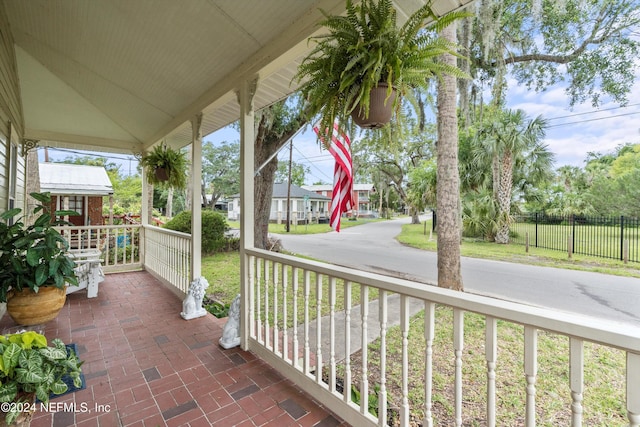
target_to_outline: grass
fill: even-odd
[[[576,270],[596,272],[614,275],[640,278],[640,264],[636,263],[624,264],[622,261],[611,259],[575,254],[569,259],[568,252],[530,247],[528,254],[524,245],[513,244],[501,245],[491,242],[481,241],[476,239],[464,238],[461,247],[461,256],[497,260],[519,263]],[[427,221],[426,232],[424,224],[407,224],[402,226],[402,231],[397,238],[399,242],[419,249],[437,251],[436,234],[430,234],[431,226],[431,221]]]
[[[584,343],[584,426],[627,426],[625,406],[625,352],[596,344]],[[545,426],[570,425],[571,392],[569,386],[569,338],[539,330],[538,351],[539,370],[536,385],[537,425]],[[498,320],[498,361],[496,369],[497,389],[497,426],[519,426],[524,424],[526,383],[523,364],[524,357],[523,326]],[[528,255],[520,245],[500,245],[466,239],[462,245],[462,255],[467,256],[640,277],[637,266],[614,261],[574,255],[571,260],[562,252],[531,248]],[[463,426],[485,426],[486,397],[485,321],[483,316],[466,312],[463,359]],[[452,338],[452,309],[445,307],[437,307],[434,346],[433,412],[436,426],[452,426],[454,417],[453,398],[454,372]],[[425,351],[424,328],[424,312],[412,317],[408,339],[409,363],[409,399],[413,418],[420,421],[423,416],[424,392],[424,359]],[[212,255],[202,259],[203,274],[210,283],[209,292],[222,302],[230,302],[240,290],[238,252]],[[391,327],[387,334],[387,385],[390,408],[397,408],[401,401],[402,335],[400,327]],[[429,240],[429,223],[426,235],[424,225],[404,225],[399,240],[406,244],[428,250],[436,250],[435,235]],[[381,345],[378,339],[369,345],[368,375],[371,392],[379,382]],[[315,274],[310,271],[309,308],[310,321],[317,316]],[[360,352],[355,352],[350,359],[355,385],[359,386]],[[322,316],[328,313],[328,284],[325,276],[322,281]],[[302,321],[304,310],[303,290],[301,285],[298,297],[298,321]],[[343,308],[342,287],[339,283],[336,288],[336,310]],[[293,308],[288,305],[287,322],[289,328],[293,320]],[[273,284],[263,284],[263,288],[268,290],[270,300],[273,301]],[[355,291],[351,302],[354,306],[359,304],[359,294]],[[287,290],[290,301],[293,296],[290,283]],[[284,328],[283,319],[278,319],[280,331]],[[377,298],[371,291],[370,300]],[[287,268],[287,275],[291,278],[291,270]],[[264,311],[264,291],[261,297]],[[268,319],[268,323],[273,325],[273,319]]]
[[[325,233],[333,231],[329,224],[300,224],[296,225],[291,225],[290,228],[289,234],[316,234]],[[359,218],[355,220],[351,220],[346,218],[341,218],[341,230],[344,229],[372,222],[384,221],[384,219],[363,218]],[[282,234],[287,233],[286,228],[286,224],[281,224],[269,223],[269,233]],[[238,229],[240,226],[239,222],[235,221],[228,221],[229,227]]]

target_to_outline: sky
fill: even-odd
[[[592,107],[590,103],[575,105],[573,109],[569,109],[569,99],[562,86],[557,86],[539,94],[519,85],[514,81],[510,81],[507,96],[507,107],[513,109],[523,109],[531,119],[541,115],[549,121],[545,142],[550,150],[555,156],[555,168],[565,165],[584,166],[584,161],[588,152],[609,153],[614,151],[619,145],[627,143],[640,143],[640,71],[638,71],[634,86],[628,95],[628,104],[624,107],[611,102],[604,102],[597,108]],[[320,146],[312,129],[309,127],[293,138],[293,160],[308,167],[310,172],[306,174],[306,184],[312,184],[317,182],[332,183],[334,162],[330,154]],[[107,155],[110,160],[121,165],[121,172],[125,175],[136,172],[137,161],[131,156],[116,154]],[[210,141],[216,144],[222,141],[239,141],[239,134],[233,128],[225,128],[204,137],[204,141]],[[54,160],[60,160],[75,153],[68,150],[49,149],[49,155]],[[288,161],[290,151],[285,147],[278,156],[281,161]],[[40,161],[43,161],[43,149],[39,150]]]

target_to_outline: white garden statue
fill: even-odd
[[[205,292],[209,285],[207,280],[203,277],[200,277],[191,282],[187,296],[183,301],[183,310],[180,314],[183,319],[188,320],[204,316],[207,314],[207,310],[202,307],[202,304]]]
[[[240,345],[240,294],[238,294],[233,301],[229,309],[228,315],[228,319],[223,329],[223,334],[219,341],[220,346],[225,349],[229,349]]]

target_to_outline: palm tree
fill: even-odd
[[[514,184],[519,190],[524,187],[525,181],[532,182],[538,182],[550,176],[553,156],[543,142],[547,122],[540,116],[530,121],[523,110],[506,110],[498,112],[496,117],[480,131],[473,150],[473,163],[479,168],[491,168],[493,195],[497,205],[497,209],[495,241],[504,244],[508,243],[511,206],[514,190]]]
[[[458,168],[458,125],[456,111],[456,78],[445,74],[439,81],[437,98],[438,106],[438,128],[436,201],[438,218],[437,251],[438,286],[463,291],[460,257],[461,220],[460,207],[460,180]],[[452,43],[456,41],[456,26],[455,22],[440,32],[443,38]],[[456,58],[450,54],[442,55],[442,61],[452,66],[456,64]]]

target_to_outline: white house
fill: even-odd
[[[329,210],[330,198],[312,191],[293,185],[291,185],[289,194],[288,185],[283,183],[274,183],[270,215],[270,221],[278,223],[286,223],[287,213],[287,201],[290,196],[290,219],[293,223],[307,220],[321,222],[326,221],[329,216]],[[240,194],[232,196],[232,200],[229,204],[228,218],[233,221],[240,219]]]

